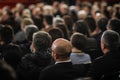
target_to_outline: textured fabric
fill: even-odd
[[[41,70],[47,66],[51,63],[52,58],[49,53],[45,51],[46,52],[40,52],[36,53],[28,54],[23,57],[21,62],[19,66],[18,67],[17,72],[20,80],[38,80],[39,75]]]
[[[70,57],[73,64],[87,64],[91,63],[91,60],[89,55],[84,53],[71,53]]]

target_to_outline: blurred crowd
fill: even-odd
[[[76,0],[76,5],[69,5],[64,2],[53,1],[52,5],[50,5],[43,3],[32,4],[28,6],[24,5],[21,3],[17,3],[15,7],[11,8],[9,6],[5,6],[0,9],[0,80],[49,80],[47,79],[54,80],[111,80],[118,80],[120,73],[118,73],[120,70],[120,53],[119,49],[120,45],[120,3],[118,3],[111,5],[104,1],[98,2],[96,1],[92,3],[91,2]]]

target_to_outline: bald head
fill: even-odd
[[[58,38],[60,39],[57,39],[53,42],[52,47],[52,49],[56,54],[57,55],[62,58],[68,58],[71,52],[72,46],[71,48],[71,43],[67,40],[62,38]]]

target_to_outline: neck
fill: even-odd
[[[69,57],[64,59],[60,58],[55,60],[57,62],[67,61],[71,59]]]
[[[74,53],[81,53],[82,51],[74,47],[72,49],[73,54]]]
[[[103,52],[105,54],[109,52],[109,49],[104,49]]]

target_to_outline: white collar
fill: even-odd
[[[55,64],[67,62],[71,62],[70,58],[69,60],[61,61],[59,61],[55,62]]]

